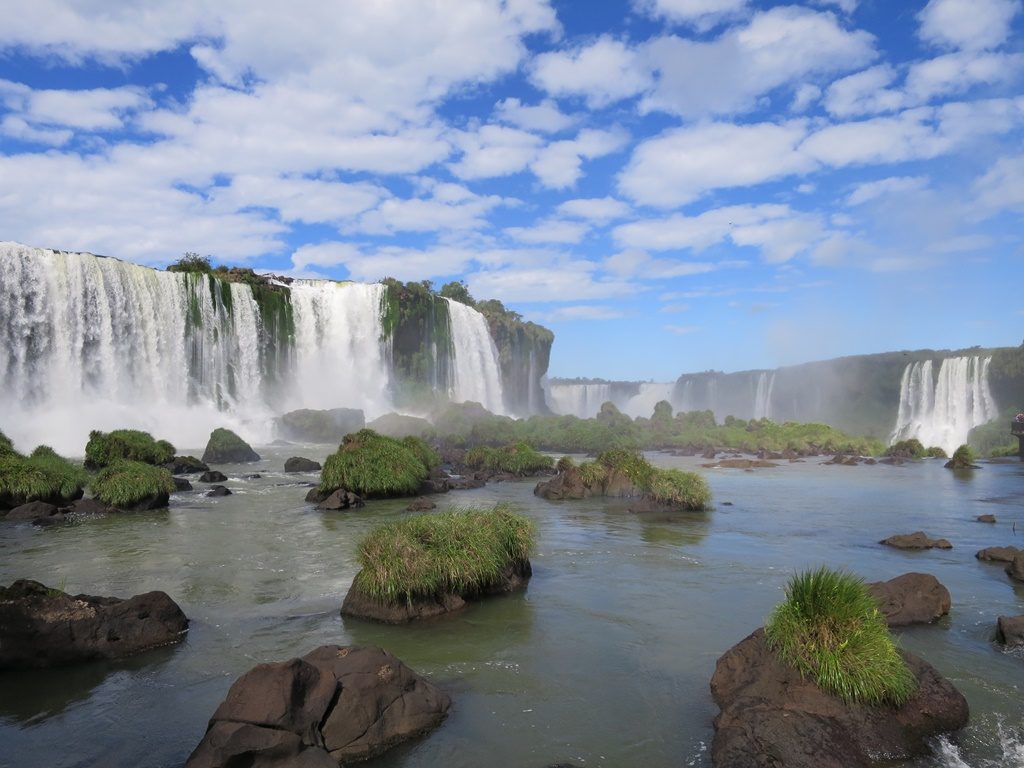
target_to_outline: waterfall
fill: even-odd
[[[370,419],[391,410],[391,378],[387,350],[382,338],[382,309],[385,289],[384,285],[305,280],[296,280],[291,283],[291,298],[295,329],[295,371],[284,410],[303,408],[326,409],[341,407],[362,408]]]
[[[568,384],[559,383],[548,385],[547,390],[548,405],[556,415],[572,415],[582,418],[591,418],[597,415],[603,403],[611,400],[611,385],[606,383]]]
[[[775,372],[761,372],[758,377],[757,386],[755,398],[753,419],[771,418],[771,405],[772,393],[775,382]]]
[[[926,447],[939,445],[949,454],[965,442],[971,429],[986,423],[997,417],[998,411],[989,387],[988,372],[991,357],[961,356],[942,360],[936,377],[931,359],[907,364],[902,375],[897,420],[890,442],[913,438],[920,440]]]
[[[449,394],[454,402],[477,401],[492,413],[505,414],[505,406],[497,350],[489,331],[486,319],[481,313],[459,302],[446,299],[449,311],[453,357],[452,364],[453,373]]]
[[[634,418],[640,417],[649,418],[653,415],[655,405],[662,400],[673,403],[674,382],[669,383],[640,383],[638,394],[629,399],[622,407],[622,412]]]

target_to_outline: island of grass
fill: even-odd
[[[155,440],[149,432],[127,429],[120,429],[106,433],[96,430],[90,432],[89,439],[85,449],[85,467],[90,470],[100,470],[118,460],[126,460],[155,465],[160,465],[170,462],[174,457],[175,447],[166,440]]]
[[[669,510],[698,511],[707,509],[711,501],[711,492],[704,478],[699,474],[672,469],[655,468],[639,453],[622,449],[613,449],[602,453],[594,460],[577,465],[570,457],[563,457],[557,464],[558,474],[550,480],[538,483],[534,494],[553,500],[586,498],[596,496],[638,499],[637,511],[657,509]]]
[[[162,508],[168,506],[169,496],[175,489],[173,478],[167,469],[140,462],[120,459],[113,462],[102,470],[90,483],[90,487],[95,497],[104,504],[125,511],[139,511]]]
[[[326,457],[321,474],[320,494],[326,496],[338,490],[351,491],[365,498],[386,498],[416,495],[432,469],[440,460],[436,452],[419,438],[409,437],[399,440],[381,435],[369,429],[363,429],[353,434],[346,435],[337,452]]]
[[[0,510],[6,510],[34,501],[41,501],[59,506],[63,506],[82,497],[87,478],[86,473],[79,467],[58,455],[48,446],[38,446],[28,457],[17,452],[8,438],[0,431]]]
[[[358,545],[358,559],[361,567],[344,601],[341,611],[344,615],[397,624],[444,614],[463,608],[468,600],[515,591],[524,588],[532,573],[529,557],[534,541],[534,530],[531,520],[501,505],[489,509],[470,509],[418,516],[387,523],[371,531]]]
[[[528,443],[522,441],[496,448],[485,446],[477,446],[467,451],[463,461],[469,468],[496,473],[502,473],[519,477],[523,477],[551,469],[554,463],[552,458],[536,450]]]

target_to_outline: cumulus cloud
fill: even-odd
[[[706,31],[720,22],[730,20],[742,15],[749,9],[748,0],[637,0],[634,4],[638,11],[657,18],[662,18],[673,23],[690,25],[701,31]]]
[[[991,49],[997,47],[1008,39],[1013,19],[1021,10],[1021,0],[931,0],[918,15],[920,37],[925,41],[936,45],[971,50]]]
[[[583,98],[590,108],[600,108],[642,92],[650,86],[650,75],[640,56],[628,45],[609,36],[603,36],[589,44],[566,50],[541,54],[535,58],[530,76],[535,85],[550,94],[559,97],[577,96]]]
[[[510,97],[498,102],[495,106],[495,119],[528,131],[539,131],[549,133],[555,133],[563,131],[578,123],[578,117],[561,112],[556,102],[551,99],[546,99],[535,105],[526,105],[519,98]]]
[[[509,227],[504,230],[506,234],[516,240],[526,243],[549,243],[572,244],[579,243],[586,234],[589,228],[585,223],[552,218],[539,221],[530,227]]]
[[[560,204],[557,209],[560,214],[564,216],[585,219],[601,224],[627,216],[632,211],[629,205],[612,197],[607,196],[602,198],[582,198],[566,201]]]
[[[918,176],[908,177],[890,177],[874,181],[858,184],[846,199],[847,205],[852,206],[858,206],[881,197],[919,191],[927,187],[929,182],[928,177]]]

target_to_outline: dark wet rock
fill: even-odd
[[[1004,562],[1008,563],[1012,562],[1015,556],[1023,551],[1016,547],[1010,546],[998,547],[989,547],[978,551],[975,555],[977,559],[987,561]]]
[[[140,499],[133,504],[116,507],[110,507],[108,511],[133,512],[141,512],[167,508],[169,501],[169,493],[160,492]]]
[[[198,478],[199,482],[208,483],[218,483],[227,481],[228,478],[222,472],[215,470],[212,470],[205,472]]]
[[[484,475],[480,473],[467,472],[463,474],[454,475],[447,478],[446,483],[450,490],[464,490],[481,488],[486,485],[486,480]]]
[[[929,752],[928,739],[938,734],[963,728],[969,718],[966,699],[928,663],[910,653],[901,653],[918,682],[917,692],[901,707],[849,705],[837,697],[822,691],[812,680],[804,679],[796,668],[782,662],[766,645],[763,629],[758,629],[719,658],[711,684],[712,696],[722,711],[716,718],[711,760],[716,768],[865,768],[875,764],[879,754],[896,761]]]
[[[260,456],[248,444],[232,431],[222,428],[213,430],[203,455],[202,461],[210,464],[241,463],[260,461]]]
[[[870,457],[867,458],[862,462],[866,465],[874,465],[878,463],[879,462],[875,459]]]
[[[58,514],[58,506],[41,501],[32,501],[18,506],[8,511],[2,519],[9,521],[25,522]]]
[[[727,501],[725,502],[721,502],[721,505],[724,506],[732,506],[735,504],[732,502]]]
[[[187,479],[177,477],[172,477],[172,481],[174,482],[175,492],[181,492],[194,490],[191,484]]]
[[[979,522],[993,524],[997,522],[995,516],[992,514],[983,514],[976,517],[976,521]]]
[[[420,619],[430,618],[457,611],[465,607],[466,601],[518,591],[526,587],[532,574],[532,568],[529,560],[520,560],[506,567],[499,581],[490,588],[476,594],[460,594],[446,593],[391,605],[383,604],[368,596],[353,583],[346,596],[341,609],[342,615],[373,620],[390,624],[401,624]]]
[[[903,458],[892,456],[881,458],[878,463],[896,466],[901,466],[905,464],[905,460]]]
[[[902,534],[894,535],[880,541],[881,544],[904,550],[914,550],[935,548],[942,549],[951,549],[952,545],[945,539],[931,539],[923,532],[920,531],[909,534]]]
[[[188,620],[177,605],[164,592],[154,591],[124,600],[112,597],[98,597],[81,594],[73,596],[31,580],[18,580],[8,588],[0,587],[0,668],[50,666],[91,660],[123,657],[157,646],[177,642],[187,630]]]
[[[776,467],[780,465],[771,462],[757,459],[737,458],[726,458],[710,464],[702,464],[701,466],[705,468],[722,468],[743,469],[766,468]]]
[[[66,507],[61,508],[61,512],[65,514],[84,515],[92,515],[105,514],[111,511],[109,507],[98,500],[93,498],[81,499],[74,502]]]
[[[450,706],[450,697],[390,654],[375,647],[323,646],[302,657],[283,662],[258,665],[236,680],[211,719],[204,737],[188,759],[185,768],[267,768],[275,766],[294,768],[331,768],[376,756],[397,744],[431,731],[443,721]]]
[[[452,486],[451,478],[442,470],[436,469],[431,472],[429,477],[421,483],[418,492],[421,495],[428,495],[446,493],[451,490]]]
[[[262,479],[262,475],[258,473],[252,473],[250,474],[242,475],[243,479],[249,480]]]
[[[1020,582],[1024,582],[1024,552],[1019,552],[1006,568],[1006,573],[1013,579]]]
[[[437,505],[433,502],[420,496],[407,506],[407,511],[425,511],[435,509]]]
[[[717,451],[712,447],[707,447],[701,454],[702,458],[707,459],[716,459]]]
[[[320,463],[303,457],[291,457],[285,461],[284,471],[289,473],[294,472],[312,472],[319,471],[323,468]]]
[[[543,498],[551,500],[582,499],[595,495],[591,488],[584,482],[582,474],[578,467],[573,466],[565,468],[549,480],[539,482],[534,489],[534,494]]]
[[[317,486],[311,487],[304,499],[308,503],[319,504],[332,495],[332,492],[322,490]]]
[[[232,495],[232,492],[226,487],[222,485],[215,485],[205,493],[205,496],[210,497],[222,497]]]
[[[41,517],[32,520],[32,525],[43,528],[59,525],[69,521],[70,518],[65,514],[61,512],[49,516]]]
[[[326,511],[343,510],[365,507],[365,504],[361,497],[354,493],[343,489],[339,489],[331,493],[317,505],[317,509]]]
[[[357,432],[365,426],[364,411],[357,409],[337,408],[326,410],[303,409],[289,412],[278,418],[275,422],[279,434],[287,440],[310,443],[322,443],[339,444],[345,435]]]
[[[828,465],[854,466],[858,465],[859,461],[858,457],[841,454],[835,454],[831,460],[822,463]]]
[[[999,616],[997,622],[996,641],[1001,644],[1011,647],[1017,647],[1024,646],[1024,615],[1014,617],[1004,616]]]
[[[890,627],[921,623],[930,623],[949,613],[951,603],[950,592],[933,575],[922,573],[907,573],[887,581],[867,584],[869,591],[879,604],[879,608]]]
[[[176,456],[170,461],[163,465],[172,475],[191,474],[204,472],[209,470],[208,465],[193,456]]]

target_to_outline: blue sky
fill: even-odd
[[[358,279],[465,280],[477,298],[495,298],[556,331],[551,375],[668,380],[687,370],[759,368],[847,354],[906,348],[1020,344],[1024,333],[1024,11],[1021,0],[812,0],[803,4],[724,0],[624,0],[620,2],[546,2],[542,0],[396,0],[274,3],[245,1],[84,3],[37,0],[5,12],[0,41],[0,239],[105,254],[160,267],[192,250],[222,262],[299,275]]]

